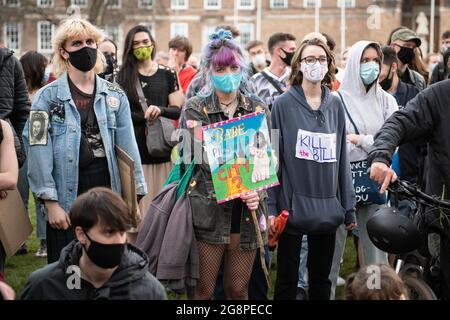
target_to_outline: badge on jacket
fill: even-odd
[[[47,145],[48,141],[49,116],[47,112],[43,110],[30,110],[29,133],[29,140],[30,146],[39,145]]]
[[[52,122],[61,123],[61,124],[65,122],[65,109],[64,104],[63,102],[55,101],[51,101],[49,105],[50,119]]]

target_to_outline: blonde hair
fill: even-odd
[[[374,264],[376,265],[371,265],[361,268],[359,271],[348,276],[344,290],[344,299],[347,300],[409,300],[407,288],[404,283],[397,273],[389,266],[385,264]],[[372,275],[374,270],[378,270],[380,279],[380,288],[369,288],[368,284]]]
[[[65,20],[60,24],[52,41],[54,53],[53,64],[55,74],[57,78],[63,73],[68,71],[69,62],[63,58],[59,50],[64,47],[67,39],[82,35],[92,37],[98,45],[104,38],[104,33],[99,29],[88,21],[80,18],[70,18]],[[104,68],[105,60],[104,56],[99,49],[97,52],[97,60],[93,70],[97,74],[102,72]]]

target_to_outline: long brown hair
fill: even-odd
[[[427,70],[427,67],[423,60],[422,56],[422,52],[420,48],[416,47],[414,50],[415,56],[414,54],[414,58],[409,66],[411,69],[416,71],[422,75],[425,79],[426,83],[428,83],[429,73]]]
[[[301,85],[303,80],[303,74],[300,70],[300,67],[302,54],[306,47],[311,46],[317,46],[322,48],[325,52],[328,59],[328,71],[322,81],[322,83],[331,89],[332,85],[335,80],[335,69],[336,71],[335,62],[335,57],[326,44],[322,41],[316,38],[312,38],[314,39],[305,40],[301,45],[296,51],[292,60],[291,65],[292,69],[291,74],[288,82],[292,85]]]

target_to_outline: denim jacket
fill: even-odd
[[[79,151],[81,135],[80,116],[70,93],[67,73],[64,73],[60,78],[39,90],[33,100],[30,117],[26,124],[22,134],[28,157],[28,177],[30,188],[37,197],[42,200],[55,200],[67,213],[77,196],[78,184],[78,175]],[[134,160],[135,170],[136,192],[141,195],[146,194],[147,188],[143,174],[140,157],[135,138],[131,119],[129,103],[125,94],[117,85],[107,82],[96,75],[96,87],[94,105],[94,111],[96,116],[106,155],[111,181],[111,189],[117,193],[121,193],[120,177],[114,148],[115,144],[122,148]],[[43,138],[37,142],[31,138],[33,127],[30,128],[30,122],[35,112],[39,118],[46,118]]]
[[[180,146],[184,163],[195,157],[196,165],[187,192],[191,203],[193,223],[196,239],[202,241],[213,244],[228,244],[230,240],[233,201],[217,204],[210,170],[206,154],[203,149],[201,127],[216,122],[227,120],[216,98],[210,97],[205,99],[194,97],[187,101],[181,117],[180,127],[187,130],[187,135],[182,133]],[[245,250],[258,248],[257,237],[251,213],[245,204],[243,204],[240,227],[240,248]],[[239,103],[234,116],[242,116],[257,111],[265,111],[268,125],[270,131],[270,116],[269,111],[265,104],[257,97],[238,94]],[[260,203],[256,213],[258,222],[263,214],[266,220],[268,211],[267,202],[267,191],[259,191]],[[267,229],[262,235],[263,239],[267,241]],[[198,154],[199,150],[203,154]]]

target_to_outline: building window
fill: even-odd
[[[12,7],[16,7],[20,6],[20,0],[5,0],[5,4],[8,6]]]
[[[171,23],[171,38],[175,37],[176,36],[183,36],[188,37],[188,24],[186,23]]]
[[[270,8],[274,9],[279,8],[287,8],[288,6],[288,1],[286,0],[270,0]]]
[[[154,40],[155,39],[156,41],[155,34],[155,23],[147,22],[142,22],[138,24],[144,26],[145,26],[150,32]]]
[[[320,9],[321,5],[321,0],[304,0],[304,8],[316,8],[316,4]]]
[[[38,0],[38,7],[52,7],[53,5],[53,0]]]
[[[87,0],[71,0],[71,4],[74,5],[81,7],[87,7]]]
[[[239,41],[242,47],[246,47],[244,46],[250,41],[254,39],[254,32],[253,23],[239,23],[238,26],[238,28],[240,32]]]
[[[341,8],[343,3],[345,6],[345,8],[355,8],[356,6],[356,1],[354,0],[337,0],[337,5],[340,9]]]
[[[39,52],[48,53],[52,52],[52,42],[51,44],[52,37],[54,33],[54,25],[47,21],[39,21],[38,24],[37,32],[38,38],[38,50]]]
[[[204,8],[207,9],[221,9],[221,0],[204,0]]]
[[[255,6],[254,5],[254,0],[239,0],[238,3],[238,9],[241,10],[253,10]]]
[[[15,22],[7,22],[5,26],[5,44],[7,48],[14,50],[19,51],[20,47],[19,28],[19,23]]]
[[[139,0],[139,8],[151,9],[153,6],[153,0]]]
[[[112,40],[117,44],[120,44],[121,42],[120,31],[120,27],[116,25],[112,26],[113,25],[108,25],[106,26],[105,27],[105,32],[107,37]]]
[[[106,0],[107,2],[107,7],[110,8],[120,8],[121,6],[121,1],[119,0]]]
[[[202,36],[202,48],[209,40],[209,36],[215,32],[216,26],[212,25],[205,25],[204,27],[203,25]]]
[[[183,9],[187,9],[188,7],[188,0],[171,0],[171,8],[175,10]]]

